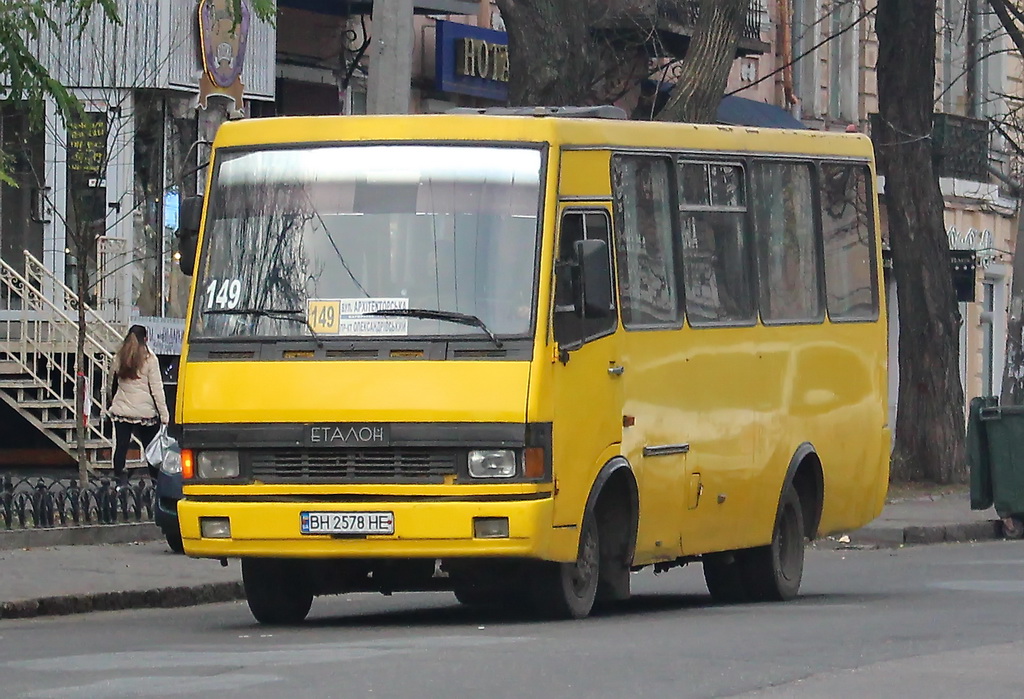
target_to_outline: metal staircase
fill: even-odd
[[[85,453],[91,467],[107,465],[112,447],[112,427],[105,411],[110,391],[109,378],[112,358],[123,334],[93,309],[84,305],[87,329],[84,340],[84,365],[79,369],[74,365],[78,336],[78,296],[29,252],[25,251],[25,266],[22,272],[0,259],[0,397],[62,450],[77,459],[75,392],[77,371],[84,373],[87,387]]]

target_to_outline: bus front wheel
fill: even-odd
[[[535,607],[546,617],[581,619],[589,615],[594,605],[598,589],[600,562],[600,546],[598,525],[593,517],[586,517],[581,533],[577,560],[572,563],[540,563],[534,571],[531,590]]]
[[[805,542],[803,515],[799,497],[795,489],[790,484],[783,492],[770,545],[744,551],[741,560],[744,573],[744,587],[753,601],[785,601],[796,597],[801,583],[804,562]]]
[[[313,596],[312,592],[301,574],[301,568],[297,563],[275,559],[242,559],[241,564],[243,585],[248,605],[253,616],[259,623],[274,625],[300,623],[305,619],[311,607]]]

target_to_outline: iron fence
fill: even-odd
[[[155,482],[149,477],[137,478],[120,487],[109,478],[100,478],[83,486],[76,478],[20,477],[7,475],[0,477],[0,513],[5,530],[29,529],[152,521],[154,508]]]

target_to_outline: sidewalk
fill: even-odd
[[[191,558],[171,552],[162,539],[135,543],[65,545],[0,551],[0,619],[136,608],[184,606],[243,598],[238,560],[223,568],[217,560]]]
[[[46,540],[35,542],[14,539],[18,532],[0,532],[0,619],[131,608],[183,606],[242,598],[239,565],[234,559],[224,568],[215,560],[189,558],[171,553],[154,525],[144,523],[129,530],[117,527],[87,528],[92,531],[49,530]],[[842,545],[891,547],[903,545],[993,539],[1003,535],[995,510],[971,511],[966,487],[937,493],[894,491],[880,517],[864,528],[842,537],[833,537],[824,541]],[[116,543],[128,536],[141,540],[137,543]],[[89,543],[73,545],[71,535]]]
[[[983,540],[1002,538],[1002,525],[993,507],[983,511],[971,511],[968,486],[963,485],[930,492],[921,488],[893,486],[881,515],[862,529],[849,533],[849,543],[890,547],[908,544],[926,544]]]

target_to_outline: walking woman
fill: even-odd
[[[144,326],[133,324],[113,361],[113,379],[112,400],[109,411],[114,426],[115,442],[113,457],[114,474],[119,484],[127,484],[125,464],[131,436],[137,436],[144,449],[158,432],[161,423],[168,424],[169,418],[158,359],[147,347],[148,332]]]

